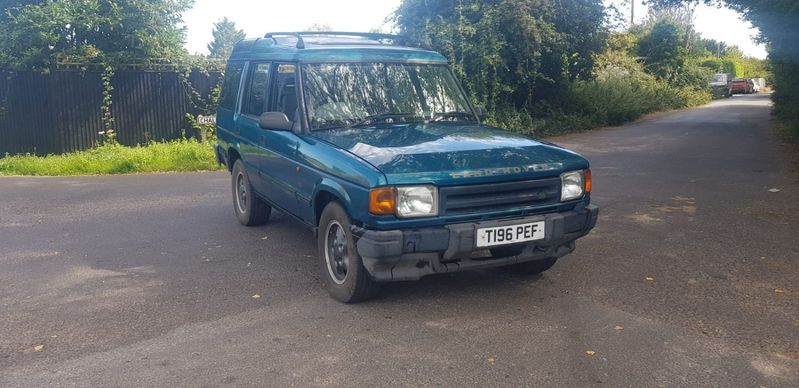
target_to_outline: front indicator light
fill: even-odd
[[[585,188],[585,192],[586,194],[591,193],[592,189],[592,174],[590,169],[588,169],[584,171]]]
[[[392,187],[384,187],[370,190],[370,195],[369,212],[376,215],[390,215],[395,213],[396,205],[396,190]]]

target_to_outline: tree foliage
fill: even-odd
[[[603,49],[606,32],[604,25],[605,11],[601,0],[578,0],[563,2],[538,0],[404,0],[393,17],[401,32],[426,46],[441,52],[450,59],[457,74],[463,81],[468,92],[473,98],[493,109],[508,107],[521,110],[534,110],[540,102],[555,99],[575,79],[589,77],[593,66],[593,55]]]
[[[688,3],[692,4],[701,1],[708,4],[715,5],[724,4],[739,12],[755,26],[760,30],[760,39],[767,44],[775,92],[772,98],[775,104],[775,114],[787,121],[794,124],[799,128],[799,85],[799,29],[799,5],[796,0],[648,0],[650,4],[657,6],[679,5]]]
[[[699,42],[700,47],[704,50],[705,55],[713,55],[719,57],[727,56],[728,54],[732,54],[732,50],[736,50],[740,53],[740,49],[735,46],[731,46],[724,42],[713,39],[701,38],[700,37]],[[702,51],[694,51],[697,55],[701,55],[700,52]]]
[[[641,38],[638,45],[638,54],[643,60],[645,65],[649,71],[658,77],[664,79],[673,79],[682,71],[685,63],[686,51],[684,47],[683,40],[684,31],[682,31],[679,25],[668,19],[662,19],[653,23],[650,30],[645,33]]]
[[[212,32],[214,40],[207,45],[211,58],[220,59],[227,59],[230,55],[235,44],[244,39],[246,35],[244,31],[236,28],[235,22],[231,21],[226,17],[215,23]]]
[[[644,26],[648,28],[654,28],[657,24],[662,23],[667,21],[676,26],[679,30],[682,44],[687,51],[693,46],[699,43],[699,36],[696,32],[694,26],[694,15],[695,7],[691,5],[685,5],[683,6],[657,7],[651,7],[644,22]]]
[[[333,31],[333,29],[328,23],[320,22],[315,22],[305,29],[305,31],[310,32],[322,32]]]
[[[177,26],[182,21],[181,14],[193,5],[193,0],[49,0],[41,1],[8,0],[0,3],[3,13],[0,28],[3,38],[0,42],[0,66],[15,69],[49,69],[58,61],[77,62],[90,62],[94,61],[115,62],[146,59],[173,60],[184,57],[186,53],[183,47],[185,28]]]
[[[699,57],[707,54],[693,28],[692,7],[676,10],[663,8],[652,12],[647,23],[622,33],[607,31],[616,14],[612,7],[605,8],[602,1],[584,0],[567,1],[534,0],[404,0],[393,17],[401,33],[447,56],[473,99],[486,105],[494,123],[521,131],[545,134],[620,123],[657,110],[692,106],[710,101],[709,70],[699,65],[691,50],[695,46],[701,47]]]

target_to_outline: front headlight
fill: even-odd
[[[585,187],[584,171],[573,171],[561,174],[562,187],[561,196],[561,202],[577,199],[583,196]]]
[[[433,216],[438,215],[438,198],[436,186],[407,186],[405,187],[397,187],[396,210],[396,215],[401,218],[407,218]]]

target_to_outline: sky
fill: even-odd
[[[316,23],[329,25],[333,29],[341,31],[360,31],[364,32],[381,27],[388,32],[391,28],[390,24],[384,24],[385,19],[399,6],[400,0],[263,0],[195,0],[195,7],[184,15],[184,22],[188,28],[187,47],[190,53],[207,53],[207,45],[212,39],[213,23],[226,16],[231,20],[251,38],[260,37],[268,32],[287,31],[305,31],[310,26]]]
[[[759,31],[752,26],[750,22],[743,20],[738,13],[725,7],[719,8],[700,4],[695,11],[695,28],[703,37],[720,41],[739,46],[744,54],[762,59],[766,58],[767,54],[765,46],[754,41]],[[636,0],[635,13],[636,23],[641,22],[647,17],[647,9],[642,0]],[[605,4],[614,3],[618,4],[630,2],[621,0],[605,0]],[[619,8],[626,14],[629,20],[629,6]]]
[[[244,30],[248,37],[258,37],[270,31],[302,31],[315,24],[326,24],[336,30],[347,31],[367,31],[378,28],[389,32],[393,26],[385,19],[399,6],[400,0],[293,0],[289,1],[261,0],[195,0],[195,7],[184,15],[184,21],[188,30],[186,46],[191,53],[208,54],[206,46],[212,39],[211,31],[214,23],[223,17],[227,17],[236,23],[237,27]],[[702,5],[696,9],[696,29],[702,36],[722,41],[732,45],[738,45],[746,55],[762,58],[766,57],[765,46],[754,43],[753,39],[757,34],[757,30],[752,28],[751,24],[742,20],[737,13],[728,9],[719,9]],[[646,9],[641,0],[636,0],[636,21],[644,20],[646,14]],[[623,0],[604,0],[608,3],[619,2]],[[629,12],[629,6],[622,11]]]

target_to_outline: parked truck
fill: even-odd
[[[710,84],[714,98],[726,98],[732,96],[731,83],[732,75],[724,73],[718,73],[713,75],[711,79]]]

